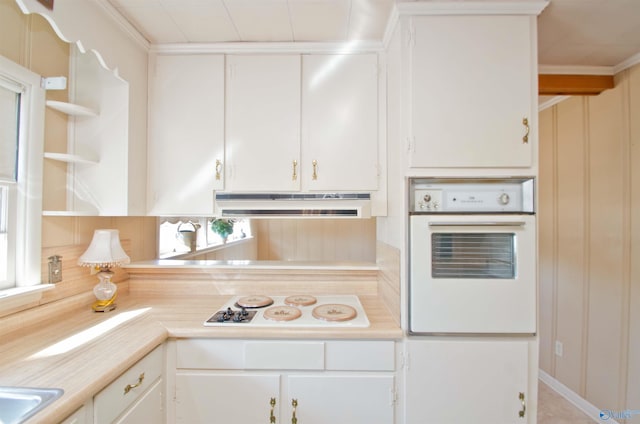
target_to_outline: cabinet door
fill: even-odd
[[[240,372],[230,373],[218,373],[214,374],[193,372],[178,372],[176,379],[176,393],[175,397],[176,423],[194,424],[237,423],[270,423],[270,399],[275,398],[277,403],[274,409],[274,415],[278,419],[280,380],[280,376],[276,374],[261,374]]]
[[[532,114],[536,78],[534,36],[535,19],[527,16],[426,16],[413,18],[414,43],[411,53],[411,83],[410,92],[412,112],[411,119],[412,136],[410,162],[411,167],[527,167],[532,165],[534,134],[529,134],[529,143],[522,141],[528,130],[522,122],[525,117],[532,127],[536,117]]]
[[[224,55],[188,55],[164,56],[158,55],[150,67],[149,100],[150,118],[149,127],[148,164],[149,186],[148,193],[149,215],[204,215],[213,213],[213,191],[224,188]]]
[[[448,424],[464,424],[473,423],[482,424],[507,423],[521,424],[527,422],[527,418],[518,416],[527,400],[528,350],[528,341],[470,341],[464,340],[444,341],[408,340],[409,365],[406,371],[406,423],[430,422]],[[520,400],[520,393],[524,395],[524,400]]]
[[[302,163],[301,170],[304,190],[321,190],[326,191],[349,190],[376,190],[378,178],[378,63],[376,54],[344,54],[340,55],[303,55],[302,129]]]
[[[90,422],[90,419],[87,419],[87,408],[84,406],[82,406],[72,414],[65,419],[59,424],[85,424]]]
[[[287,191],[300,190],[300,55],[228,55],[227,60],[226,159],[228,172],[226,189],[236,191]]]
[[[137,403],[132,406],[123,416],[114,422],[114,424],[131,424],[148,423],[161,424],[165,422],[164,411],[162,397],[162,380],[158,380],[141,398]]]
[[[392,424],[394,420],[394,379],[392,375],[324,375],[289,375],[288,380],[288,395],[283,399],[282,412],[282,422],[289,422],[293,412],[292,400],[297,399],[296,416],[299,422],[307,424],[344,423],[355,424]],[[419,420],[414,422],[425,422]]]

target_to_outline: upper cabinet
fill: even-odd
[[[224,55],[156,55],[150,59],[149,76],[149,93],[148,198],[148,215],[187,215],[191,214],[208,215],[213,212],[213,191],[224,188],[225,173],[224,162]]]
[[[163,54],[151,55],[149,72],[148,214],[160,216],[179,215],[209,215],[213,213],[213,192],[285,192],[314,191],[371,192],[377,190],[380,177],[379,96],[378,55],[374,53],[346,54]]]
[[[330,55],[304,55],[302,65],[303,72],[302,83],[302,162],[301,173],[303,181],[303,187],[309,190],[330,191],[352,190],[357,191],[370,191],[378,189],[379,160],[378,155],[378,59],[377,54],[332,54]]]
[[[286,55],[227,55],[226,101],[226,167],[227,177],[225,191],[296,191],[300,189],[300,92],[301,56],[294,54]]]
[[[378,154],[378,63],[376,54],[311,54],[303,55],[228,55],[227,60],[226,150],[227,179],[225,191],[372,191],[378,188],[379,161]]]
[[[535,16],[522,14],[443,15],[435,14],[428,16],[413,16],[407,21],[408,65],[410,80],[407,95],[411,111],[409,130],[409,166],[415,168],[527,168],[535,165],[536,134],[534,130],[536,119],[537,89]]]

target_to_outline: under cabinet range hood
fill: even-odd
[[[215,193],[215,215],[220,217],[283,218],[371,218],[371,197],[369,193]]]

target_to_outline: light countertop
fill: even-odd
[[[369,328],[270,328],[206,327],[201,324],[231,297],[218,295],[177,298],[166,297],[150,298],[124,294],[119,297],[117,310],[107,313],[94,313],[86,305],[62,316],[46,315],[35,324],[23,326],[0,337],[0,385],[62,388],[65,392],[63,396],[31,419],[28,423],[49,423],[63,420],[149,352],[169,338],[225,338],[246,339],[257,338],[288,339],[401,339],[403,332],[377,296],[359,296],[370,322]]]
[[[154,259],[156,260],[138,261],[123,266],[124,269],[177,268],[217,269],[274,270],[293,270],[297,269],[310,270],[332,270],[347,271],[370,270],[377,270],[378,266],[374,263],[365,262],[337,261],[330,262],[312,261],[293,261],[221,260],[194,260],[172,259]]]

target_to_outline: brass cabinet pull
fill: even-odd
[[[522,409],[519,412],[519,416],[520,418],[524,418],[525,417],[526,407],[525,399],[525,395],[523,392],[519,392],[519,399],[521,402]]]
[[[276,418],[274,414],[274,409],[276,405],[276,398],[271,398],[270,401],[271,410],[270,411],[270,421],[269,419],[270,424],[272,423],[276,423]]]
[[[215,168],[215,178],[216,180],[220,180],[221,178],[222,162],[218,159],[216,159]]]
[[[526,144],[528,143],[529,136],[530,130],[528,119],[527,117],[523,118],[522,122],[525,127],[526,131],[525,135],[523,137],[523,143]]]
[[[124,394],[128,394],[131,390],[138,387],[142,384],[145,377],[145,373],[141,373],[139,376],[137,383],[132,385],[130,384],[127,385],[124,389]]]
[[[292,404],[293,408],[292,415],[292,421],[291,419],[292,424],[297,424],[296,411],[297,405],[298,407],[298,403],[297,399],[292,399]]]
[[[297,160],[293,160],[292,164],[293,168],[292,180],[295,181],[297,180],[297,167],[298,163]]]
[[[312,176],[312,180],[317,180],[317,160],[313,160],[312,162],[313,170]]]

